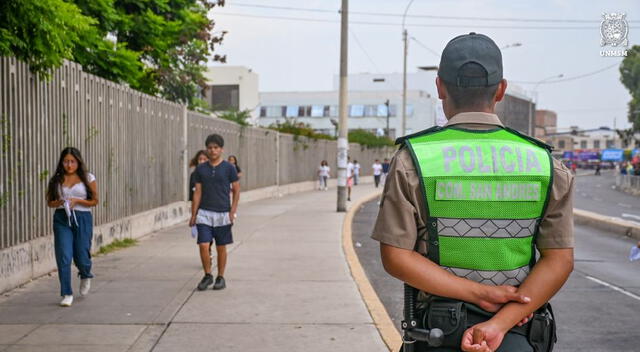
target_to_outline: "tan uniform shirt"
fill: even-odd
[[[376,223],[373,231],[372,238],[382,243],[396,247],[410,250],[414,250],[418,238],[425,239],[418,243],[417,251],[425,255],[427,250],[425,241],[427,237],[426,225],[428,216],[417,173],[409,151],[405,148],[401,148],[392,159],[389,172],[387,177]],[[573,174],[559,160],[553,159],[553,183],[548,206],[541,222],[536,242],[538,249],[557,248],[573,248],[574,244],[573,227],[573,197],[574,181]],[[496,114],[474,112],[468,112],[455,115],[448,121],[447,126],[456,125],[469,129],[492,129],[503,125]]]

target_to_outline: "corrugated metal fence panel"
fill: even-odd
[[[281,134],[267,129],[240,126],[232,122],[189,111],[186,115],[187,137],[183,131],[185,114],[182,106],[148,95],[83,72],[80,65],[68,61],[53,72],[50,81],[42,81],[30,73],[27,66],[13,58],[0,56],[0,250],[52,233],[52,210],[46,206],[45,194],[48,181],[55,171],[59,154],[64,147],[70,145],[80,149],[88,169],[96,176],[100,202],[93,214],[96,226],[183,199],[185,183],[183,171],[183,139],[187,139],[187,157],[191,159],[197,150],[204,149],[205,137],[215,132],[225,138],[225,156],[235,155],[243,172],[242,189],[247,190],[316,179],[316,169],[322,159],[327,160],[335,176],[336,141],[318,141]],[[390,154],[390,149],[364,149],[351,144],[351,155],[361,163],[365,175],[374,159]]]
[[[13,58],[1,57],[0,65],[0,249],[10,247],[51,233],[51,210],[46,206],[45,194],[48,181],[55,171],[60,151],[67,145],[79,148],[90,172],[96,175],[99,190],[100,204],[95,211],[95,224],[99,225],[182,199],[183,178],[182,171],[182,106],[143,94],[83,72],[80,65],[66,61],[61,68],[55,71],[49,81],[44,82],[30,73],[27,66]]]

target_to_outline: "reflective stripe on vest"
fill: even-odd
[[[546,205],[552,176],[552,160],[548,151],[522,136],[504,129],[488,131],[473,131],[450,128],[446,128],[407,139],[406,144],[409,148],[420,177],[429,216],[429,250],[437,253],[428,253],[428,257],[456,275],[486,284],[501,285],[520,285],[527,276],[535,258],[534,243],[539,223]]]

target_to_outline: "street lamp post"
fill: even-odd
[[[348,0],[342,0],[341,19],[340,69],[339,92],[339,118],[338,129],[337,152],[337,175],[338,179],[337,196],[337,212],[346,212],[346,200],[347,167],[348,145],[348,117],[347,113],[348,101],[348,89],[347,85],[348,65]]]
[[[402,106],[402,112],[401,125],[400,132],[398,136],[404,136],[406,129],[406,120],[407,90],[407,67],[408,45],[408,34],[405,25],[406,16],[409,9],[414,0],[410,0],[405,9],[402,20],[403,36],[404,49],[403,54],[403,83]]]
[[[385,135],[388,139],[390,136],[389,124],[390,112],[390,102],[388,98],[385,102],[386,108],[386,126]]]
[[[535,97],[532,97],[532,101],[529,107],[528,122],[528,133],[531,137],[534,134],[532,130],[532,124],[534,105],[537,105],[537,87],[542,83],[549,80],[561,78],[565,75],[561,74],[557,75],[551,76],[543,79],[535,83],[534,87],[532,91]]]

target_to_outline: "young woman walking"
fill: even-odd
[[[54,174],[49,182],[46,197],[49,207],[56,208],[53,218],[54,246],[62,297],[61,306],[71,306],[73,299],[73,293],[71,287],[71,265],[72,259],[78,269],[81,281],[79,290],[81,295],[88,295],[93,274],[91,272],[91,249],[93,230],[93,222],[91,208],[98,204],[98,196],[96,180],[94,175],[88,172],[79,150],[72,147],[67,147],[62,151]]]

